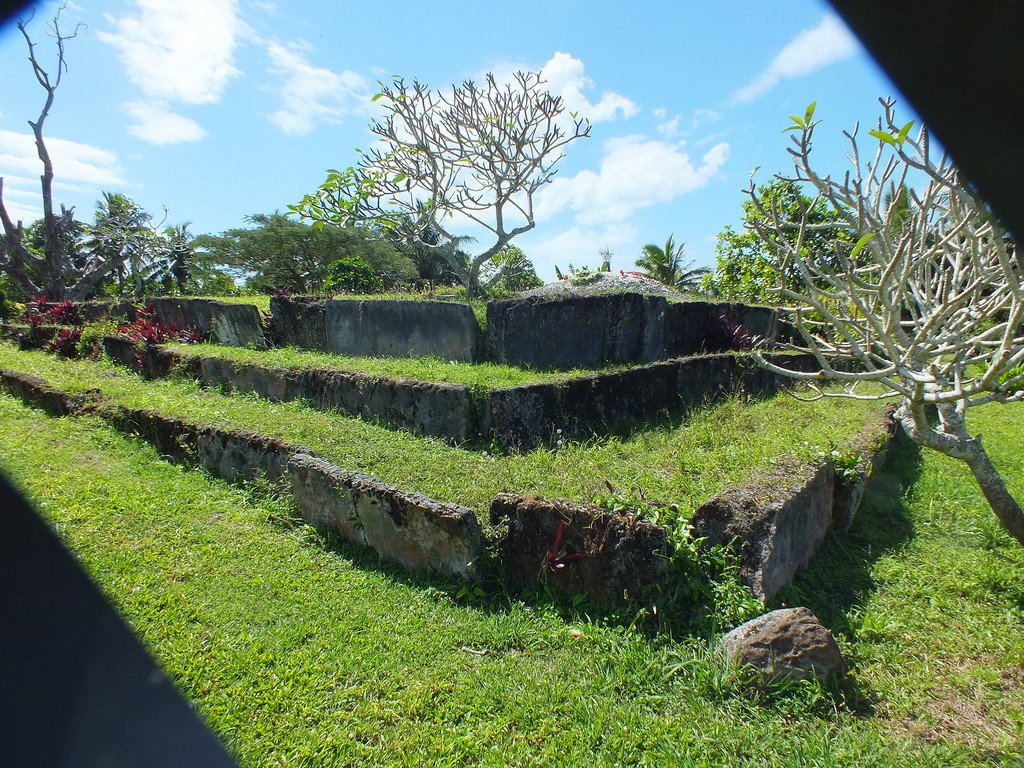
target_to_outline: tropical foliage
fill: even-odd
[[[693,268],[692,263],[684,260],[685,243],[676,244],[671,234],[664,245],[648,244],[643,247],[641,257],[636,260],[636,266],[643,270],[645,276],[681,291],[693,292],[699,289],[701,280],[710,271],[704,267]]]

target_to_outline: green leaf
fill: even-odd
[[[911,120],[902,127],[899,132],[896,138],[896,142],[901,145],[905,142],[912,127],[915,121]]]
[[[851,258],[856,258],[859,253],[870,241],[874,237],[876,233],[868,233],[859,239],[852,250],[851,254]]]
[[[812,101],[808,106],[805,113],[804,120],[805,125],[809,125],[813,117],[816,106],[816,101]]]
[[[385,92],[379,92],[373,96],[371,100],[371,104],[376,102],[385,96]]]
[[[869,134],[880,141],[893,146],[897,145],[897,140],[889,134],[880,130],[875,129],[869,131]]]

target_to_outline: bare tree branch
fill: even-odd
[[[883,115],[870,135],[876,145],[869,161],[863,163],[858,127],[847,134],[851,167],[840,180],[816,172],[811,163],[811,145],[816,126],[811,105],[804,119],[795,117],[793,143],[794,176],[779,178],[809,186],[838,216],[852,240],[835,240],[829,252],[807,253],[804,244],[809,227],[807,211],[797,222],[789,219],[780,206],[758,198],[753,182],[748,191],[762,216],[750,221],[759,236],[778,250],[783,272],[793,266],[800,277],[799,287],[783,284],[777,289],[804,342],[793,347],[813,355],[823,369],[816,373],[792,371],[758,354],[762,366],[807,382],[822,396],[858,396],[857,385],[880,384],[885,395],[903,398],[899,416],[906,430],[918,443],[967,462],[997,515],[1015,537],[1024,544],[1024,514],[1006,490],[977,438],[967,434],[966,409],[987,403],[1024,401],[1024,259],[1018,246],[947,157],[933,158],[926,128],[911,136],[912,123],[897,124],[893,101],[882,100]],[[820,386],[825,380],[842,384],[842,391],[826,391]],[[938,411],[937,425],[926,418],[929,406]]]
[[[326,184],[292,209],[315,221],[338,223],[377,223],[406,241],[443,256],[472,293],[478,288],[480,267],[504,249],[512,239],[535,227],[534,194],[553,179],[565,145],[589,135],[590,123],[574,114],[566,121],[562,99],[547,92],[539,73],[517,72],[509,83],[501,84],[489,73],[482,87],[470,80],[446,93],[400,78],[383,87],[376,100],[385,105],[387,115],[371,124],[371,130],[380,140],[380,145],[364,154],[358,166],[345,172],[330,172]],[[460,264],[456,253],[462,240],[451,231],[451,221],[460,215],[492,235],[493,243],[470,259],[468,271]]]

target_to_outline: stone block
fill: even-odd
[[[407,492],[360,473],[348,472],[313,456],[296,453],[288,463],[288,475],[294,500],[306,520],[321,529],[332,529],[350,541],[369,545],[382,557],[414,570],[427,568],[441,573],[470,577],[474,575],[476,561],[483,551],[479,523],[473,511],[460,505],[440,503],[419,494]]]
[[[667,583],[668,545],[664,529],[641,517],[623,514],[611,515],[596,507],[568,502],[506,493],[495,497],[490,509],[490,522],[501,530],[495,543],[499,566],[509,587],[518,591],[541,583],[564,595],[583,593],[596,602],[607,605],[617,605],[642,599]]]
[[[773,308],[730,302],[711,302],[689,301],[669,304],[666,310],[664,325],[664,352],[666,357],[680,357],[703,353],[737,351],[748,348],[753,340],[762,338],[772,344],[777,336],[778,314]]]
[[[694,535],[706,538],[709,545],[726,544],[738,538],[742,562],[740,576],[756,598],[766,601],[791,582],[797,571],[806,565],[828,533],[833,517],[834,471],[830,461],[809,465],[791,456],[781,458],[778,464],[747,484],[728,488],[699,507],[693,516]]]
[[[326,301],[320,298],[272,296],[270,300],[271,326],[271,334],[274,345],[280,347],[289,346],[318,351],[328,351],[326,316]]]
[[[487,302],[486,356],[492,361],[546,369],[567,369],[598,366],[608,363],[656,361],[662,357],[664,319],[667,302],[664,297],[629,293],[554,298],[537,297]]]
[[[471,363],[476,357],[479,326],[471,307],[466,304],[426,301],[384,300],[330,300],[326,309],[327,351],[342,355],[399,357],[428,356]]]
[[[229,346],[267,348],[267,343],[259,310],[255,305],[223,302],[209,299],[166,297],[158,297],[151,300],[157,320],[161,323],[195,328],[202,335],[218,343]]]

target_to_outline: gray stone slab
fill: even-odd
[[[476,358],[479,327],[470,305],[444,302],[383,300],[330,300],[326,306],[327,351],[343,355],[402,357],[413,356],[431,356],[469,363]]]

